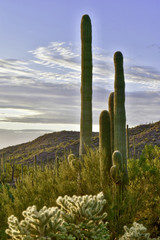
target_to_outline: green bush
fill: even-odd
[[[129,159],[128,166],[130,181],[129,190],[129,194],[133,196],[135,200],[134,210],[135,214],[134,220],[142,222],[148,229],[152,236],[156,236],[160,235],[160,222],[159,218],[160,214],[160,204],[159,206],[160,198],[159,194],[160,190],[160,158],[159,160],[160,152],[160,148],[156,146],[147,145],[144,149],[140,158],[140,159],[133,160]]]
[[[15,188],[11,187],[8,190],[4,184],[0,189],[0,239],[6,239],[4,236],[4,230],[6,227],[8,215],[16,215],[21,221],[22,217],[21,214],[28,206],[37,205],[37,212],[44,206],[51,207],[55,205],[57,197],[68,195],[68,196],[90,194],[94,195],[101,191],[99,161],[99,154],[97,150],[89,150],[88,148],[81,164],[77,158],[74,159],[74,164],[70,164],[66,156],[65,158],[59,160],[58,168],[56,170],[51,167],[46,166],[42,172],[38,167],[36,172],[31,169],[29,173],[24,172],[23,181],[22,179],[17,182]],[[104,193],[105,198],[107,202],[104,209],[108,214],[107,218],[108,224],[108,228],[111,234],[111,239],[120,235],[122,235],[124,225],[130,226],[134,221],[139,222],[145,225],[151,234],[151,237],[156,237],[160,235],[160,222],[159,218],[160,214],[160,198],[159,194],[160,190],[160,162],[159,158],[160,154],[160,147],[146,146],[143,151],[140,159],[129,159],[128,164],[129,184],[126,188],[125,195],[120,207],[120,215],[115,218],[115,213],[118,209],[114,200],[115,188],[115,184],[108,178],[108,185]]]

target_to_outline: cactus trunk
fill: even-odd
[[[116,52],[114,55],[115,72],[114,93],[114,150],[118,150],[121,152],[123,161],[123,165],[124,179],[123,178],[124,184],[128,182],[127,161],[126,150],[126,123],[125,104],[125,84],[124,80],[123,63],[123,56],[121,52]]]
[[[79,155],[82,156],[85,152],[85,146],[90,146],[91,142],[92,132],[92,38],[91,21],[88,15],[84,15],[82,18],[81,23],[81,110],[80,131],[80,142]]]
[[[109,112],[105,110],[101,112],[99,122],[99,128],[100,126],[99,133],[99,144],[100,162],[100,171],[101,183],[103,190],[105,189],[108,183],[108,181],[110,173],[110,169],[112,165],[111,149],[110,136],[110,119]]]
[[[111,141],[111,154],[113,154],[114,150],[114,92],[113,92],[111,93],[110,93],[108,101],[108,106],[110,117],[110,133],[111,137],[110,135]]]

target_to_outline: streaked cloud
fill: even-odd
[[[154,68],[153,67],[139,66],[129,66],[126,70],[126,76],[127,82],[131,82],[137,84],[137,85],[140,84],[141,86],[141,87],[153,90],[153,89],[158,90],[160,90],[160,72]]]
[[[73,49],[73,46],[70,42],[67,46],[64,42],[52,42],[49,46],[45,47],[40,47],[34,50],[30,51],[30,53],[32,53],[37,60],[32,61],[34,62],[34,63],[46,66],[52,68],[58,67],[58,68],[62,67],[65,69],[71,69],[76,71],[80,71],[80,58],[79,53],[76,53],[77,49]]]
[[[63,124],[66,128],[66,124],[74,126],[80,123],[80,74],[81,70],[80,63],[80,46],[75,46],[71,43],[67,44],[63,42],[51,42],[49,46],[41,47],[30,51],[30,59],[23,60],[13,59],[0,59],[0,127],[2,123],[7,123],[46,124]],[[124,61],[124,66],[126,85],[126,98],[127,120],[131,125],[135,125],[141,122],[152,121],[149,119],[158,120],[159,107],[160,103],[160,72],[155,68],[148,66],[137,65],[129,60],[127,55]],[[113,91],[114,77],[114,70],[113,57],[111,53],[99,48],[93,47],[93,120],[95,125],[98,124],[99,115],[102,110],[108,108],[108,97],[110,92]],[[139,111],[138,118],[136,112]]]

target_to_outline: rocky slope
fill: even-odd
[[[26,164],[28,162],[33,162],[34,157],[36,154],[38,162],[47,160],[49,161],[54,160],[56,156],[63,156],[64,154],[68,154],[72,152],[77,155],[79,150],[79,132],[71,131],[63,131],[59,132],[56,132],[43,135],[39,137],[33,141],[26,143],[18,145],[5,148],[0,150],[0,159],[4,156],[7,161],[13,160],[14,159],[16,163],[22,163]],[[130,156],[133,157],[135,151],[136,156],[140,155],[145,145],[148,144],[156,145],[160,146],[160,121],[155,123],[142,125],[129,129]],[[93,133],[92,142],[92,147],[98,147],[99,141],[98,137],[98,133]]]

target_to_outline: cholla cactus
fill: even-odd
[[[71,197],[66,196],[64,197],[59,197],[57,200],[58,205],[61,206],[61,210],[57,207],[48,208],[44,206],[39,212],[35,206],[29,207],[22,214],[25,219],[19,222],[17,218],[13,215],[8,218],[9,228],[5,231],[11,238],[13,240],[59,240],[63,239],[67,240],[90,239],[100,240],[105,240],[109,239],[108,229],[103,221],[106,217],[107,213],[102,213],[103,208],[106,202],[102,193],[95,196],[85,196],[79,197],[75,196]]]
[[[93,196],[92,195],[78,196],[68,197],[70,196],[59,197],[57,200],[57,204],[61,207],[62,211],[62,216],[66,223],[66,227],[69,233],[70,233],[78,239],[104,239],[102,240],[109,239],[109,236],[107,228],[107,226],[106,228],[107,223],[103,223],[103,221],[106,217],[108,213],[102,213],[104,205],[106,204],[106,200],[105,200],[102,192],[97,195]]]
[[[22,214],[24,217],[24,221],[23,219],[20,223],[18,220],[14,215],[11,215],[8,219],[9,229],[6,230],[6,233],[14,239],[17,240],[33,240],[37,239],[42,240],[50,240],[54,238],[51,237],[56,237],[55,239],[64,239],[64,236],[66,231],[63,225],[64,220],[60,217],[60,213],[61,211],[56,207],[48,208],[44,206],[38,213],[36,206],[31,206],[33,207],[28,207]]]
[[[153,238],[155,239],[150,238],[150,234],[148,233],[147,232],[147,228],[144,227],[143,224],[140,224],[136,222],[134,222],[132,227],[130,228],[129,228],[126,226],[124,226],[125,234],[118,240],[152,240],[150,239],[155,240],[160,240],[160,237],[156,238],[158,239]]]

